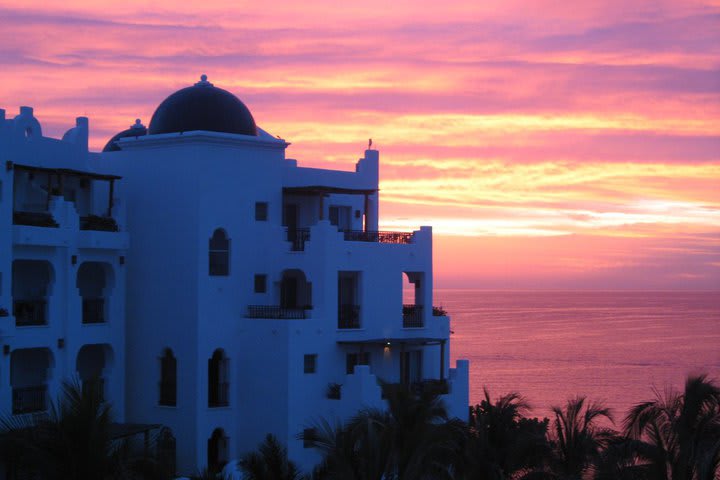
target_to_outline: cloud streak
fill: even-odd
[[[82,0],[69,0],[54,9],[33,0],[22,3],[0,0],[0,64],[4,69],[1,105],[12,116],[19,105],[33,105],[47,133],[60,137],[79,114],[91,117],[92,147],[101,148],[108,138],[140,117],[147,123],[156,105],[172,92],[194,82],[200,73],[207,73],[216,85],[235,92],[249,106],[261,127],[294,143],[287,153],[302,165],[350,169],[370,136],[381,149],[383,228],[411,229],[424,222],[436,225],[438,272],[444,284],[473,283],[487,287],[569,285],[634,288],[720,288],[720,257],[706,245],[720,241],[720,29],[720,5],[712,1],[587,0],[570,8],[558,0],[487,2],[451,2],[440,9],[436,2],[401,0],[390,5],[374,0],[342,7],[325,0],[310,3],[274,2],[270,5],[219,0],[177,3],[164,0],[104,5]],[[479,259],[472,273],[455,255]]]

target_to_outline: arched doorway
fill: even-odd
[[[82,347],[79,351],[77,356],[76,367],[82,385],[83,393],[88,394],[93,394],[101,401],[105,401],[106,397],[106,387],[109,382],[110,368],[112,365],[112,350],[110,346],[106,344],[89,344]]]
[[[216,428],[208,440],[207,453],[207,458],[208,472],[215,473],[220,471],[228,461],[228,448],[229,440],[222,428]]]
[[[283,271],[280,292],[280,307],[286,309],[299,309],[306,310],[312,308],[312,284],[308,282],[304,272],[298,269],[291,269]]]
[[[221,407],[229,405],[228,359],[222,349],[216,349],[208,362],[208,407]]]

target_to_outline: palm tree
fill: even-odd
[[[390,454],[389,437],[386,433],[387,418],[385,412],[373,409],[367,409],[361,411],[344,425],[339,423],[331,424],[323,418],[316,422],[314,428],[299,437],[321,453],[323,460],[314,473],[314,478],[333,480],[381,480],[389,468]]]
[[[612,422],[612,416],[609,410],[598,403],[588,403],[586,397],[580,396],[569,400],[564,408],[557,406],[552,407],[554,418],[551,436],[552,451],[546,468],[542,470],[537,470],[523,477],[528,480],[533,479],[580,480],[591,475],[600,461],[602,452],[618,436],[614,430],[596,425],[599,419],[604,418]]]
[[[252,452],[244,456],[239,463],[239,467],[246,480],[299,480],[301,476],[299,470],[293,462],[288,459],[287,450],[277,439],[274,435],[268,434],[264,441],[260,445],[257,452]]]
[[[312,434],[300,436],[324,455],[323,465],[316,474],[319,478],[356,480],[433,479],[452,478],[453,466],[461,455],[466,428],[462,421],[448,419],[444,406],[436,394],[428,393],[416,394],[407,388],[386,389],[388,397],[388,410],[368,409],[362,410],[346,424],[332,426],[326,421],[317,422]]]
[[[542,461],[549,452],[549,446],[546,436],[549,420],[528,419],[523,416],[531,407],[519,393],[510,393],[498,398],[492,403],[488,390],[484,389],[485,398],[480,404],[470,407],[470,418],[469,425],[470,433],[469,450],[466,457],[471,460],[466,477],[476,479],[499,479],[510,478],[518,472],[528,470],[541,465]]]
[[[135,455],[128,443],[115,441],[112,436],[112,410],[110,404],[103,401],[97,389],[83,389],[77,379],[63,382],[60,396],[56,402],[50,402],[47,414],[39,415],[14,415],[0,418],[0,458],[9,468],[13,475],[28,474],[49,480],[60,479],[88,480],[107,479],[162,478],[166,475],[159,471],[149,457]],[[141,477],[140,471],[146,472]]]
[[[624,422],[625,432],[628,437],[641,443],[642,449],[636,453],[654,480],[716,480],[720,474],[720,388],[704,375],[687,377],[683,394],[668,390],[663,397],[656,389],[654,400],[635,405],[627,415]]]
[[[26,470],[37,471],[41,478],[53,479],[58,478],[88,479],[107,478],[117,469],[117,457],[110,434],[111,422],[111,406],[103,402],[95,389],[82,389],[77,380],[63,383],[60,397],[57,402],[51,402],[47,415],[37,416],[10,416],[0,419],[0,424],[4,434],[5,447],[22,452],[20,457],[4,459],[19,471]]]

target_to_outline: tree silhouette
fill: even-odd
[[[664,480],[716,480],[720,475],[720,388],[704,376],[706,375],[688,377],[683,394],[667,390],[663,396],[656,390],[654,400],[635,405],[625,418],[624,426],[627,437],[640,442],[637,452],[640,461],[646,468],[653,479]]]

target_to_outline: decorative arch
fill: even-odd
[[[76,362],[76,367],[82,386],[84,393],[93,392],[101,401],[105,400],[106,385],[109,384],[109,379],[114,363],[114,354],[111,346],[107,344],[87,344],[82,346],[78,352]]]
[[[12,282],[13,314],[15,318],[16,326],[44,325],[48,323],[47,315],[49,302],[55,281],[55,273],[52,264],[46,260],[17,259],[12,262]]]
[[[76,286],[82,299],[82,324],[99,323],[105,323],[108,318],[108,300],[114,285],[114,271],[112,265],[106,262],[87,261],[82,263],[78,269],[76,282]]]
[[[159,405],[170,406],[176,406],[177,402],[177,361],[171,348],[165,348],[160,360]]]
[[[212,236],[209,241],[209,276],[229,276],[230,247],[230,239],[225,230],[221,228],[219,228],[214,231]]]

